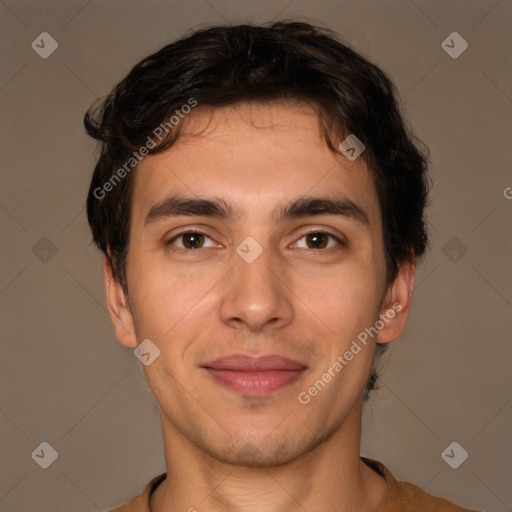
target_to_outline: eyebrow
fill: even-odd
[[[311,216],[328,215],[341,216],[367,227],[370,226],[369,214],[363,208],[351,200],[343,198],[335,199],[323,197],[302,197],[280,206],[274,212],[273,216],[277,222],[289,219]],[[227,220],[245,218],[244,214],[238,213],[225,201],[219,198],[206,199],[202,198],[193,198],[181,196],[171,196],[152,206],[145,219],[145,225],[170,217],[185,216],[204,216]]]

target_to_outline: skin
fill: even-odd
[[[245,104],[208,110],[199,107],[184,120],[184,135],[166,152],[145,158],[136,170],[127,267],[128,296],[124,293],[105,259],[104,274],[109,308],[116,334],[123,345],[132,349],[148,337],[161,351],[160,357],[144,369],[146,380],[160,408],[168,478],[154,492],[150,503],[152,512],[178,510],[260,512],[376,511],[386,494],[385,480],[360,460],[362,393],[372,365],[376,338],[371,340],[306,406],[296,399],[327,371],[358,335],[398,303],[403,307],[380,331],[376,340],[386,344],[398,338],[407,324],[414,285],[414,260],[401,262],[399,274],[388,288],[386,282],[381,215],[373,177],[362,156],[353,161],[329,151],[321,137],[316,112],[305,104],[288,102],[276,104]],[[220,385],[199,365],[233,353],[252,355],[277,354],[297,360],[309,367],[299,380],[266,396],[250,397]],[[277,206],[304,197],[350,198],[368,213],[369,226],[341,215],[319,215],[275,221],[273,214]],[[146,214],[156,204],[172,194],[225,200],[237,214],[232,220],[198,216],[163,217],[145,225]],[[248,264],[235,250],[248,235],[254,238],[264,250],[256,260]],[[325,248],[313,248],[306,232],[328,232],[348,242],[344,246],[329,237]],[[190,238],[175,236],[192,227],[205,233],[202,250],[185,248]]]

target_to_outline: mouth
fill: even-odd
[[[216,381],[222,385],[245,395],[256,396],[263,396],[276,391],[297,381],[307,370],[307,366],[291,359],[275,355],[255,357],[236,354],[219,358],[202,366]]]

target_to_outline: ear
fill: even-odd
[[[104,258],[103,274],[108,308],[110,316],[116,336],[123,345],[130,348],[136,348],[138,345],[135,332],[133,317],[128,304],[123,288],[114,276],[111,265],[107,257]]]
[[[393,342],[403,333],[410,313],[414,289],[415,267],[415,259],[413,255],[409,260],[402,261],[399,265],[398,275],[388,289],[385,296],[380,314],[380,318],[384,326],[379,330],[376,341],[383,344]]]

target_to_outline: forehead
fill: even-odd
[[[370,224],[380,225],[380,211],[372,174],[363,158],[351,161],[330,151],[321,135],[318,115],[311,106],[296,101],[271,104],[246,104],[217,108],[197,108],[184,119],[180,137],[169,150],[145,158],[136,169],[133,199],[132,220],[136,222],[147,214],[154,205],[171,195],[181,194],[189,196],[225,198],[238,214],[246,219],[248,210],[253,212],[252,221],[257,216],[261,219],[273,210],[272,206],[305,196],[317,196],[348,199],[358,204],[368,212]]]

